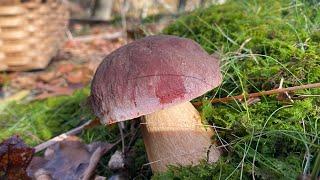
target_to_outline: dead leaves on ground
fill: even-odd
[[[2,96],[5,98],[12,96],[22,90],[29,90],[28,100],[37,100],[60,95],[68,95],[77,89],[87,86],[91,80],[97,67],[105,56],[125,43],[120,37],[119,39],[111,40],[98,39],[90,42],[78,42],[71,39],[66,42],[63,47],[47,68],[41,71],[19,72],[8,72],[0,74],[0,97]],[[97,27],[98,31],[93,28],[94,33],[99,32],[112,31],[119,31],[119,29],[102,27]],[[52,88],[42,88],[45,85]]]
[[[86,145],[76,136],[69,136],[64,140],[55,144],[45,150],[44,157],[38,157],[40,156],[33,157],[35,150],[27,146],[24,143],[18,136],[12,136],[12,137],[4,141],[0,145],[0,179],[18,179],[22,180],[33,179],[56,179],[65,180],[82,179],[87,180],[95,176],[94,172],[101,157],[116,145],[103,142],[96,142]]]
[[[37,179],[45,177],[51,179],[88,179],[94,176],[94,171],[98,162],[103,155],[112,148],[114,147],[114,144],[105,143],[99,142],[95,142],[88,145],[82,143],[80,139],[75,136],[71,136],[66,139],[48,148],[45,152],[44,157],[34,157],[30,164],[28,170],[28,174],[32,177]]]
[[[27,175],[27,174],[26,170],[32,158],[34,153],[34,149],[29,147],[26,145],[24,143],[18,136],[12,136],[12,137],[4,141],[0,144],[0,179],[9,179],[7,180],[14,179],[30,179]]]
[[[43,72],[27,73],[24,72],[14,73],[7,75],[8,82],[4,82],[3,84],[7,84],[3,87],[3,91],[5,98],[9,98],[14,95],[22,91],[29,90],[29,100],[39,100],[54,96],[65,95],[69,95],[73,93],[77,89],[82,88],[88,84],[89,84],[95,70],[96,66],[94,67],[86,65],[77,65],[70,63],[63,63],[58,65],[56,69],[47,70]]]

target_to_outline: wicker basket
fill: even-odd
[[[42,69],[46,67],[52,58],[57,52],[62,45],[65,35],[69,14],[62,0],[48,0],[44,1],[38,0],[0,0],[0,70],[19,71],[37,69]]]

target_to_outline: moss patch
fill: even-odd
[[[206,98],[222,97],[273,89],[279,85],[280,79],[284,78],[284,87],[320,82],[320,45],[319,41],[320,21],[320,12],[319,3],[311,1],[255,1],[247,0],[245,1],[230,1],[222,5],[213,6],[206,9],[201,9],[181,18],[164,30],[164,34],[170,34],[193,39],[199,43],[210,53],[216,52],[223,58],[221,63],[224,80],[220,87],[207,94]],[[204,163],[195,167],[171,167],[169,171],[163,174],[155,175],[155,179],[213,179],[253,179],[295,179],[300,173],[310,173],[315,159],[316,149],[320,148],[320,128],[320,98],[316,96],[301,100],[294,100],[294,103],[277,100],[276,96],[261,97],[260,102],[250,105],[247,101],[222,104],[211,105],[204,100],[205,105],[201,107],[203,117],[209,122],[229,130],[218,129],[219,136],[213,138],[221,145],[226,145],[225,154],[218,163],[211,165]],[[320,94],[320,89],[296,91],[297,94]]]
[[[50,98],[46,100],[24,104],[18,103],[12,103],[2,108],[0,115],[0,119],[1,123],[0,127],[1,131],[0,136],[0,141],[14,134],[18,134],[30,145],[36,145],[54,136],[67,131],[88,120],[93,117],[88,108],[84,104],[88,95],[89,91],[87,88],[74,93],[72,96],[67,96]]]

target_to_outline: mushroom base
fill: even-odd
[[[202,125],[199,113],[190,102],[186,102],[151,114],[145,116],[142,121],[142,133],[149,161],[154,172],[159,172],[166,171],[168,165],[194,165],[199,163],[199,161],[204,159],[210,162],[216,162],[220,155],[220,151],[212,145],[211,137],[214,134],[211,128],[206,128]]]

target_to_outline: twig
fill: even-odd
[[[223,102],[224,103],[234,100],[241,100],[245,98],[246,96],[247,100],[249,98],[262,97],[260,96],[270,95],[287,92],[297,91],[298,90],[316,88],[320,88],[320,83],[314,83],[312,84],[308,84],[304,85],[296,86],[285,88],[275,89],[267,91],[260,91],[262,92],[253,93],[245,95],[245,94],[235,96],[220,98],[216,98],[211,100],[210,102],[213,103]],[[203,103],[201,102],[196,102],[192,104],[196,106],[199,106]]]
[[[72,41],[73,40],[74,41],[87,42],[99,39],[109,40],[113,40],[119,38],[123,36],[123,32],[117,32],[113,33],[105,33],[93,35],[89,35],[83,36],[73,37]]]
[[[135,142],[139,134],[137,134],[141,131],[139,131],[140,127],[140,125],[136,128],[135,128],[132,126],[130,127],[132,128],[134,128],[130,130],[131,138],[128,144],[125,152],[127,152],[131,149],[131,145]],[[132,122],[131,126],[132,124],[133,124]]]
[[[90,160],[89,165],[86,169],[84,173],[84,175],[82,179],[84,180],[88,180],[92,177],[94,170],[96,167],[103,154],[103,149],[100,147],[98,147],[94,152],[91,157]]]
[[[120,139],[119,140],[112,144],[108,143],[107,142],[107,146],[100,148],[102,147],[99,147],[95,150],[90,159],[89,165],[86,169],[82,178],[80,179],[87,180],[92,179],[92,176],[96,167],[100,160],[103,155],[109,152],[113,149],[121,142],[124,140]],[[127,134],[123,136],[123,138],[127,138],[130,134],[131,133],[127,133]]]
[[[45,142],[40,144],[35,147],[35,151],[36,153],[41,151],[58,142],[62,141],[68,137],[69,136],[78,134],[82,132],[82,130],[88,127],[90,127],[98,125],[100,123],[97,123],[97,119],[93,119],[95,120],[91,120],[82,125],[71,130],[67,132],[53,138]]]
[[[122,121],[117,123],[119,128],[121,138],[122,146],[122,153],[126,152],[125,151],[125,144],[123,131],[124,129],[124,122]]]

